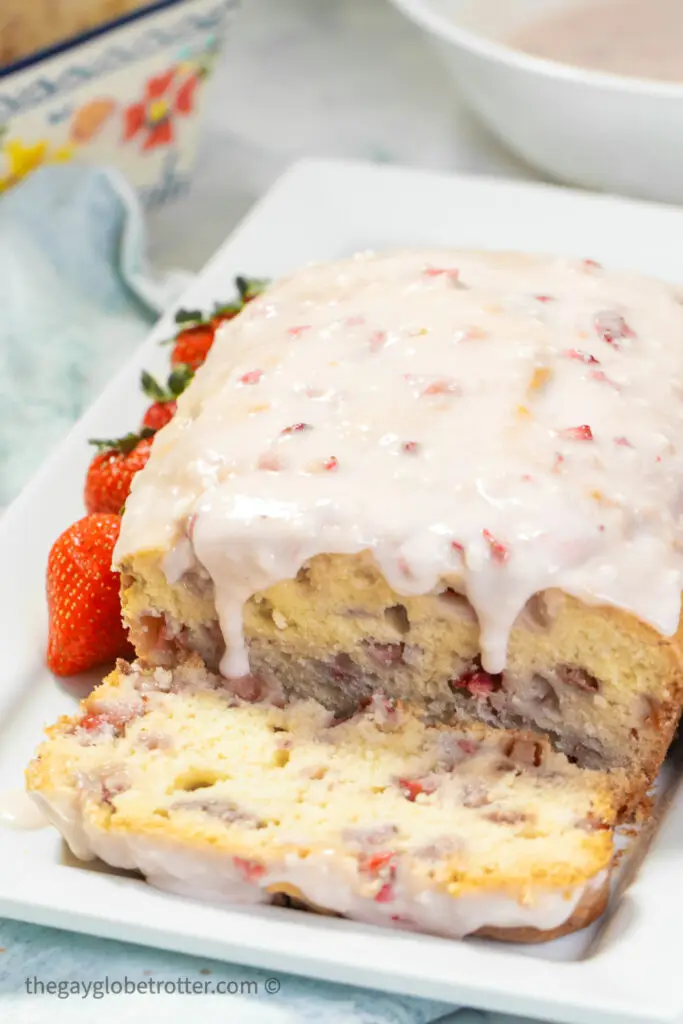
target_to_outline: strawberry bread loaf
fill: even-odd
[[[156,886],[216,903],[290,902],[368,922],[456,937],[474,933],[524,942],[546,940],[586,925],[604,909],[613,861],[613,826],[630,788],[622,772],[582,771],[540,738],[474,724],[455,728],[426,724],[417,715],[379,695],[344,723],[314,701],[292,701],[284,708],[240,701],[193,656],[175,671],[124,663],[70,716],[53,726],[28,770],[28,788],[81,860],[96,856],[116,867],[139,870]]]
[[[176,417],[156,435],[150,460],[134,481],[114,559],[121,572],[124,614],[139,656],[154,666],[173,666],[193,651],[242,699],[315,700],[340,719],[352,715],[378,692],[409,704],[426,723],[478,721],[494,727],[535,729],[579,765],[600,769],[627,768],[645,780],[653,779],[672,739],[681,710],[681,513],[683,509],[683,303],[674,288],[655,280],[605,269],[592,261],[517,254],[434,250],[379,254],[310,267],[275,284],[220,330],[206,362],[179,401]]]

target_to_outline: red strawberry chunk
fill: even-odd
[[[396,870],[395,853],[392,851],[382,851],[377,853],[367,854],[362,854],[359,858],[359,869],[362,874],[375,878],[383,877],[391,881],[395,878]]]
[[[460,390],[454,381],[447,379],[439,379],[434,381],[423,390],[422,394],[426,396],[436,395],[441,394],[456,393]]]
[[[78,727],[89,732],[95,732],[99,731],[105,727],[114,724],[105,714],[89,712],[78,722]]]
[[[614,443],[619,446],[627,447],[633,449],[634,445],[625,437],[621,436],[623,437],[618,437],[614,439]]]
[[[302,432],[306,430],[312,429],[311,425],[306,423],[300,422],[302,423],[296,423],[283,429],[281,432],[282,435],[290,435],[294,433]]]
[[[469,682],[468,689],[473,696],[484,696],[494,691],[497,687],[493,679],[489,674],[481,672],[476,674]]]
[[[263,865],[256,861],[235,856],[233,860],[235,867],[243,880],[251,883],[256,882],[266,874],[266,869]]]
[[[263,374],[263,370],[255,369],[257,370],[248,371],[240,377],[240,383],[247,385],[255,384],[259,382]]]
[[[261,677],[253,674],[250,674],[239,677],[233,677],[229,683],[229,689],[242,700],[253,703],[263,699],[266,688]]]
[[[415,802],[416,798],[421,794],[427,795],[434,792],[436,786],[434,782],[425,780],[416,779],[398,778],[397,783],[403,794],[409,802]]]
[[[565,357],[580,361],[586,364],[599,364],[599,360],[589,353],[578,349],[568,349],[562,353]]]
[[[395,898],[395,891],[394,886],[390,883],[384,883],[374,898],[375,902],[380,903],[385,903],[392,902]]]
[[[410,802],[414,802],[418,795],[422,794],[424,791],[422,784],[419,780],[399,779],[398,781],[398,785],[406,799]]]
[[[468,756],[472,756],[477,752],[478,744],[476,740],[469,739],[465,738],[466,739],[459,739],[457,742],[458,747]]]
[[[452,680],[449,685],[454,689],[465,689],[473,696],[479,697],[487,695],[501,688],[501,676],[493,676],[482,669],[476,669],[466,673],[457,679]]]
[[[324,466],[325,471],[333,471],[337,470],[338,466],[338,461],[336,457],[332,456],[325,461]]]
[[[566,428],[558,431],[558,436],[571,440],[580,440],[591,441],[594,439],[590,426],[586,425],[579,425],[581,426]]]
[[[507,562],[510,554],[508,547],[502,542],[498,540],[485,528],[481,533],[489,547],[491,555],[494,561],[500,564]]]
[[[601,370],[595,370],[590,373],[591,379],[597,382],[606,384],[620,392],[621,388]]]
[[[265,453],[259,457],[257,464],[258,469],[267,471],[276,472],[280,471],[283,467],[281,460],[275,455],[271,453]]]
[[[622,315],[614,311],[607,310],[597,313],[594,320],[595,329],[600,339],[618,349],[621,341],[636,338],[635,332],[630,327]]]
[[[142,697],[138,703],[114,705],[99,709],[89,710],[78,723],[78,727],[88,732],[97,732],[109,726],[116,731],[121,729],[131,721],[145,713],[146,697]]]
[[[456,268],[428,267],[424,272],[424,276],[430,278],[440,277],[444,276],[455,282],[459,280],[460,271]]]
[[[419,451],[420,447],[419,443],[414,441],[410,441],[406,442],[403,442],[401,446],[402,451],[407,454],[415,454]]]

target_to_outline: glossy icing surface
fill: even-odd
[[[683,564],[679,550],[683,419],[683,304],[673,287],[635,275],[609,272],[590,260],[439,250],[372,255],[306,269],[276,284],[223,328],[205,365],[181,400],[176,418],[156,439],[151,460],[134,481],[115,558],[117,563],[138,551],[161,550],[170,583],[198,561],[211,575],[227,650],[221,669],[234,677],[250,670],[241,630],[243,604],[254,593],[295,574],[315,554],[371,551],[390,584],[401,594],[427,593],[457,579],[479,617],[483,666],[492,673],[504,669],[509,628],[532,594],[555,586],[589,603],[604,603],[626,609],[668,636],[678,627]]]
[[[36,804],[24,790],[13,789],[0,791],[0,827],[29,831],[46,827],[49,823],[48,819],[41,813]]]

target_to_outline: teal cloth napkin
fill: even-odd
[[[108,171],[67,165],[41,169],[0,199],[0,497],[0,508],[12,499],[140,341],[160,314],[187,284],[188,276],[178,272],[156,278],[146,263],[144,223],[135,197],[124,181]]]
[[[160,312],[173,301],[189,279],[179,272],[157,279],[145,262],[145,229],[137,202],[125,183],[112,173],[69,165],[41,170],[0,199],[0,506],[9,502],[146,333]],[[447,1004],[404,998],[279,974],[280,992],[270,996],[262,991],[267,975],[259,972],[13,922],[0,921],[0,1020],[20,1024],[139,1021],[141,1006],[169,1024],[190,1020],[195,1012],[205,1024],[233,1021],[243,1024],[430,1024],[450,1013]],[[26,990],[27,976],[46,982],[137,980],[260,980],[261,996],[175,994],[90,996],[33,995]],[[471,1024],[482,1016],[463,1010],[453,1018],[459,1024]]]

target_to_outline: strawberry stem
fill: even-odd
[[[229,303],[215,303],[212,315],[213,317],[220,316],[226,316],[235,315],[240,312],[243,307],[243,303],[240,301],[236,301]]]
[[[121,438],[104,440],[96,439],[89,439],[88,443],[96,447],[99,451],[103,452],[108,450],[120,452],[122,454],[128,454],[135,449],[141,440],[152,437],[157,432],[150,428],[143,428],[139,433],[129,433]]]
[[[184,363],[182,364],[177,364],[169,376],[168,381],[168,389],[172,398],[176,398],[184,392],[193,378],[194,372],[191,367]]]
[[[143,370],[141,376],[141,387],[145,395],[153,400],[162,402],[168,400],[167,393],[147,371]]]
[[[179,309],[175,315],[175,320],[176,324],[187,326],[189,324],[200,324],[204,322],[204,317],[201,310],[193,310]]]
[[[235,285],[239,293],[240,298],[243,303],[252,299],[263,292],[269,283],[267,279],[250,278],[240,275],[235,278]]]
[[[151,374],[143,370],[141,377],[141,387],[145,395],[155,402],[164,403],[175,400],[188,386],[194,374],[191,368],[185,364],[177,364],[169,375],[166,387],[162,387]]]
[[[270,283],[268,278],[250,278],[239,274],[235,279],[235,286],[238,292],[238,299],[227,303],[215,303],[212,315],[206,315],[199,309],[191,310],[182,308],[176,312],[174,319],[180,329],[179,333],[186,329],[210,324],[212,317],[227,317],[238,314],[246,303],[262,293]],[[177,342],[177,335],[173,338],[165,340],[162,344],[169,344]]]

